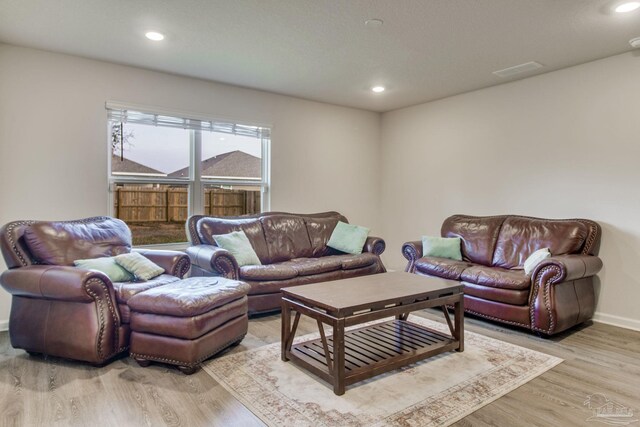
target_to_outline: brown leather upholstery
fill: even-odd
[[[174,281],[185,275],[191,266],[187,255],[173,251],[142,251],[145,255],[174,275],[166,274],[147,282],[135,283],[113,283],[102,273],[72,266],[75,259],[115,255],[131,251],[131,234],[126,224],[119,220],[107,217],[96,217],[73,221],[44,222],[40,221],[18,221],[7,224],[0,230],[0,246],[8,268],[0,277],[0,283],[12,296],[9,332],[12,346],[32,352],[86,361],[99,364],[128,349],[129,340],[128,312],[123,315],[120,310],[131,296],[144,290]]]
[[[555,334],[591,318],[595,308],[595,296],[593,286],[593,277],[602,267],[602,262],[597,256],[601,234],[600,226],[593,221],[582,219],[564,219],[558,220],[506,215],[486,217],[477,217],[465,215],[455,215],[446,219],[442,226],[442,237],[461,237],[463,262],[431,257],[423,257],[421,241],[406,242],[401,251],[408,260],[407,271],[461,281],[465,284],[465,311],[490,319],[530,329],[548,335]],[[540,263],[530,275],[525,274],[523,268],[524,261],[535,251],[542,248],[549,248],[553,256]]]
[[[193,264],[191,276],[221,276],[245,281],[251,285],[248,304],[250,313],[280,310],[280,289],[284,287],[377,273],[386,271],[379,256],[385,249],[384,239],[369,237],[363,246],[363,253],[358,255],[346,254],[328,247],[327,243],[338,221],[347,222],[345,217],[336,212],[328,212],[316,214],[296,214],[281,212],[268,212],[252,216],[236,217],[210,217],[199,215],[188,218],[186,227],[191,246],[186,250]],[[217,247],[212,236],[243,229],[263,265],[255,265],[239,267],[234,257],[227,251]]]
[[[128,304],[131,310],[131,354],[138,362],[155,361],[173,364],[189,368],[229,346],[242,340],[247,331],[247,296],[250,286],[243,282],[217,277],[194,277],[143,292],[132,297]]]

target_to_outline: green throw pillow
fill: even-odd
[[[139,253],[135,252],[125,254],[117,255],[114,260],[129,272],[134,274],[137,280],[146,281],[151,279],[165,272],[163,268],[154,263]]]
[[[461,261],[462,260],[461,247],[461,241],[460,237],[450,238],[423,236],[422,238],[423,252],[423,256],[427,256],[445,258]]]
[[[134,276],[125,269],[116,263],[115,257],[102,257],[100,258],[75,260],[74,265],[80,268],[99,271],[105,274],[113,282],[126,282],[134,280]]]
[[[222,235],[214,235],[213,237],[216,243],[219,247],[228,251],[235,257],[239,267],[247,265],[262,265],[262,264],[251,244],[244,231],[236,231]]]
[[[327,246],[340,251],[352,254],[361,254],[370,229],[363,227],[349,224],[339,221],[333,231],[327,244]]]

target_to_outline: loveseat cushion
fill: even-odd
[[[453,215],[445,220],[441,228],[441,233],[442,237],[460,237],[462,240],[461,248],[463,260],[482,265],[491,265],[496,244],[501,227],[507,216],[478,217],[463,215]]]
[[[474,284],[467,282],[461,282],[464,286],[464,294],[466,295],[507,304],[516,305],[527,305],[530,293],[530,289],[525,289],[521,290],[498,288]]]
[[[332,217],[319,218],[306,217],[305,222],[310,241],[312,248],[312,257],[322,257],[328,255],[340,253],[339,252],[327,246],[329,239],[339,220],[340,221],[346,222],[346,218],[337,215]]]
[[[105,217],[101,219],[92,218],[90,222],[37,222],[25,229],[24,238],[28,248],[34,258],[41,264],[58,265],[74,265],[74,260],[107,257],[130,252],[132,243],[130,230],[124,222],[118,219]]]
[[[267,264],[271,262],[262,224],[258,218],[237,218],[233,219],[213,217],[204,217],[197,221],[196,229],[201,240],[204,244],[212,245],[216,245],[213,235],[219,235],[228,234],[235,231],[243,231],[247,237],[258,257],[263,264]]]
[[[303,217],[284,214],[280,215],[271,215],[260,218],[262,225],[271,263],[286,261],[296,258],[304,258],[312,256],[312,249],[304,219]]]
[[[424,257],[419,259],[415,263],[415,268],[421,273],[452,280],[460,280],[461,275],[464,270],[474,265],[465,261],[459,261],[445,258],[433,257]]]
[[[338,255],[331,258],[341,259],[342,264],[342,270],[350,270],[367,267],[377,263],[379,258],[375,255],[371,253],[366,252],[360,254],[354,255],[350,254],[342,255]]]
[[[539,249],[548,248],[553,256],[576,253],[580,253],[581,249],[584,245],[589,232],[589,227],[586,223],[576,220],[552,220],[513,216],[506,219],[503,224],[497,241],[492,263],[493,267],[512,268],[522,267],[526,259],[534,252]]]
[[[478,265],[472,265],[464,270],[459,278],[463,281],[468,282],[484,286],[508,289],[514,289],[518,290],[529,289],[531,285],[531,278],[525,274],[523,270],[512,270],[495,267],[489,267]]]
[[[253,265],[240,267],[239,271],[240,279],[243,280],[256,281],[287,280],[296,277],[298,273],[292,266],[284,263],[278,263],[280,264],[258,265]]]

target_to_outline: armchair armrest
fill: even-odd
[[[423,249],[421,240],[417,241],[405,242],[402,247],[402,253],[405,258],[409,261],[405,270],[407,272],[413,272],[415,268],[415,263],[418,259],[422,258]]]
[[[366,240],[364,245],[363,252],[368,252],[372,253],[376,255],[381,255],[384,251],[386,247],[385,241],[381,238],[372,236],[368,236]]]
[[[236,259],[229,251],[213,245],[198,245],[189,247],[186,251],[193,265],[213,274],[236,280],[239,278],[239,268]]]
[[[161,267],[165,269],[166,273],[183,279],[192,264],[189,258],[184,252],[167,250],[155,250],[133,249],[134,251],[139,253]]]
[[[100,272],[69,266],[41,265],[34,265],[5,271],[0,277],[0,283],[11,295],[35,298],[90,303],[98,299],[106,297],[115,302],[113,286],[107,276]]]
[[[594,275],[599,272],[603,265],[602,261],[599,257],[590,255],[562,255],[560,256],[554,256],[546,259],[536,266],[532,275],[532,282],[537,282],[543,276],[547,276],[551,270],[554,274],[546,281],[551,284],[580,279]]]

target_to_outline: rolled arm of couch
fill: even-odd
[[[6,291],[16,296],[74,302],[91,303],[98,299],[108,300],[113,303],[115,296],[112,283],[103,273],[70,266],[34,265],[5,271],[0,278],[0,282]]]
[[[364,245],[363,252],[367,252],[372,253],[376,255],[381,255],[385,251],[386,245],[385,241],[379,237],[369,236],[366,240]]]
[[[532,275],[532,284],[530,300],[530,318],[532,330],[551,335],[561,332],[592,317],[595,309],[595,297],[592,277],[599,272],[603,265],[601,259],[596,256],[588,255],[564,255],[549,258],[540,263],[535,269]]]
[[[406,272],[413,272],[415,268],[415,262],[422,257],[423,250],[422,247],[422,241],[411,241],[409,242],[405,242],[402,247],[402,254],[408,261],[407,267],[405,269]]]
[[[540,281],[541,276],[549,277],[548,282],[552,284],[575,280],[595,275],[599,272],[603,265],[602,261],[599,257],[590,255],[563,255],[548,258],[537,265],[532,275],[532,282],[535,283]],[[552,270],[553,274],[549,275]]]
[[[211,245],[198,245],[187,248],[187,253],[193,265],[214,275],[219,275],[231,279],[237,280],[239,277],[239,268],[235,257],[227,250]]]
[[[191,262],[188,255],[183,252],[168,250],[156,250],[134,249],[134,251],[139,253],[151,261],[163,268],[164,268],[166,273],[180,278],[184,277],[188,271],[191,265]]]

